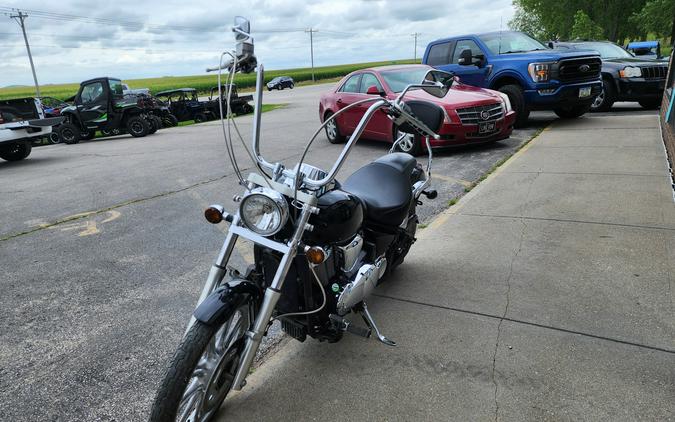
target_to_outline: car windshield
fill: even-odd
[[[538,41],[520,32],[500,32],[496,33],[491,33],[478,36],[493,54],[505,54],[518,53],[541,50],[546,50],[546,47]]]
[[[380,72],[385,81],[392,91],[397,93],[402,91],[410,84],[417,84],[421,83],[429,69],[425,67],[418,67],[411,69],[403,69]]]
[[[614,44],[610,43],[603,43],[599,42],[597,43],[585,43],[575,44],[575,48],[579,49],[592,50],[597,51],[600,55],[602,59],[632,58],[633,56],[622,48]]]
[[[282,79],[280,77],[276,77],[269,82],[271,83],[278,82]]]

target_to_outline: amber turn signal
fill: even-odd
[[[323,263],[327,257],[326,253],[323,248],[316,246],[311,247],[307,247],[305,250],[305,254],[309,262],[316,265]]]
[[[216,205],[212,205],[204,211],[204,216],[208,222],[213,224],[217,224],[223,221],[223,216],[224,210],[222,206]]]

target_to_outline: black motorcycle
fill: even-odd
[[[410,90],[421,89],[439,98],[445,96],[452,81],[450,73],[431,70],[419,84],[410,85],[393,101],[376,95],[355,103],[333,115],[333,119],[341,113],[360,104],[371,103],[334,165],[328,172],[304,163],[308,149],[329,120],[317,130],[305,149],[298,164],[292,169],[267,161],[260,155],[259,146],[264,69],[255,59],[249,21],[238,16],[234,28],[237,50],[222,55],[219,70],[218,87],[227,87],[236,72],[252,72],[257,66],[257,76],[252,144],[249,150],[241,139],[257,170],[245,178],[237,165],[231,136],[225,136],[229,157],[245,191],[239,198],[239,210],[228,214],[221,205],[212,205],[204,213],[210,223],[230,222],[229,232],[210,272],[184,337],[159,388],[152,409],[150,421],[209,421],[219,409],[229,391],[242,388],[261,341],[274,319],[280,320],[283,331],[302,342],[309,336],[322,341],[337,342],[345,332],[365,337],[375,336],[386,345],[396,345],[379,331],[365,303],[366,297],[402,262],[414,242],[418,220],[416,209],[421,194],[432,200],[438,194],[428,189],[430,182],[431,150],[428,137],[436,137],[446,115],[442,108],[430,102],[402,100]],[[426,170],[410,155],[393,151],[358,170],[341,184],[334,178],[355,145],[371,117],[378,110],[383,110],[403,134],[397,142],[412,133],[425,139],[429,157]],[[228,262],[239,237],[253,241],[255,263],[243,272],[228,268]],[[225,125],[236,125],[229,112],[223,119],[223,134],[232,133]],[[359,314],[366,325],[358,325],[348,319],[349,314]],[[220,69],[229,70],[228,82],[221,84]],[[232,59],[222,64],[227,55]]]

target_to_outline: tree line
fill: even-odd
[[[675,41],[675,0],[597,0],[593,1],[575,0],[513,0],[515,15],[509,23],[510,28],[528,33],[541,40],[605,39],[620,43],[626,40],[640,40],[655,36],[662,39],[669,38],[671,43]]]

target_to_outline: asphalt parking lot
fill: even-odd
[[[227,157],[218,122],[167,129],[142,139],[123,136],[71,145],[57,145],[35,148],[29,159],[14,163],[0,161],[1,192],[0,259],[4,269],[0,282],[0,317],[5,322],[0,329],[0,414],[3,420],[43,420],[58,421],[83,420],[124,421],[144,419],[165,366],[179,340],[212,261],[223,240],[226,227],[208,225],[201,215],[206,205],[217,202],[233,210],[232,196],[240,191]],[[516,131],[510,139],[494,145],[436,152],[433,170],[439,197],[419,208],[422,222],[427,223],[455,197],[555,118],[552,113],[533,113],[531,128]],[[263,153],[267,159],[294,164],[318,124],[318,96],[331,85],[318,85],[265,94],[265,103],[286,103],[286,107],[263,114]],[[366,141],[359,143],[338,177],[343,178],[364,164],[386,153],[387,145]],[[307,161],[324,169],[330,166],[342,147],[329,144],[321,135]],[[242,265],[251,258],[248,248],[238,248],[234,264]],[[237,118],[241,130],[248,141],[251,117]],[[647,113],[627,108],[623,112]]]

